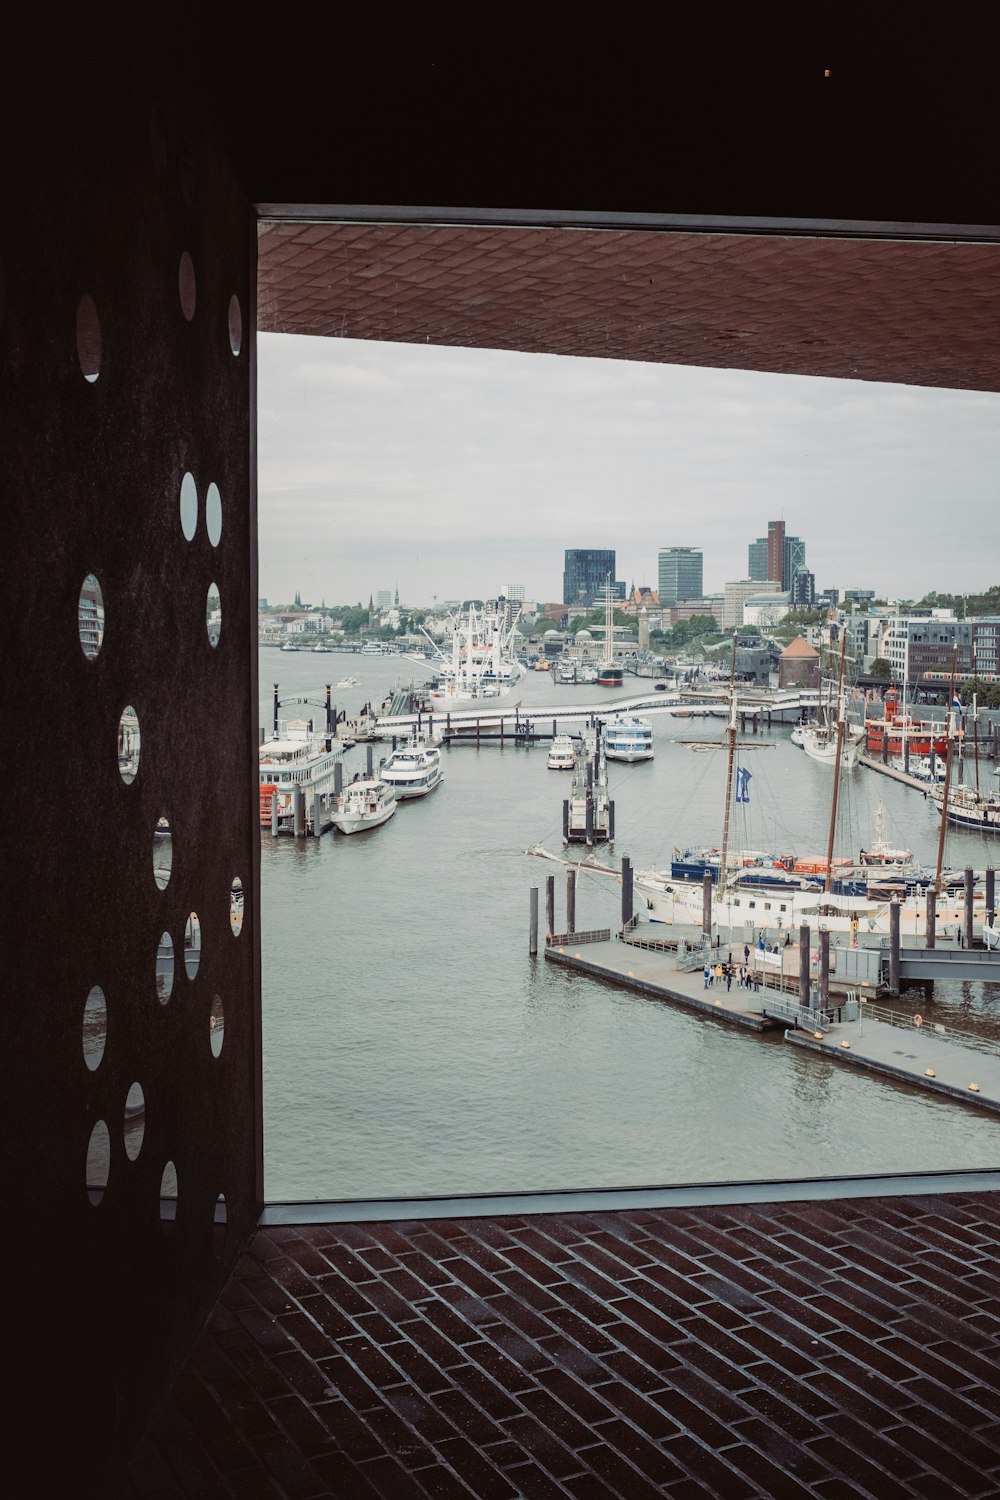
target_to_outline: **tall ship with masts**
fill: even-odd
[[[605,616],[604,628],[605,638],[603,657],[598,672],[597,682],[599,686],[612,687],[622,687],[624,682],[624,674],[622,666],[616,662],[614,646],[614,603],[612,578],[610,572],[606,576],[604,592]]]
[[[521,605],[510,605],[504,597],[479,605],[471,601],[457,618],[452,618],[450,644],[444,651],[425,630],[438,668],[438,678],[428,691],[428,707],[437,712],[488,706],[491,701],[507,698],[524,672],[515,650],[517,618]]]

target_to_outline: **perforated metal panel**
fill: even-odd
[[[220,156],[196,123],[175,112],[60,100],[43,122],[27,120],[31,168],[12,188],[0,237],[0,442],[3,450],[7,620],[2,724],[7,750],[3,873],[4,1205],[20,1249],[10,1342],[27,1420],[56,1382],[59,1436],[94,1474],[106,1457],[127,1447],[195,1335],[256,1219],[260,1188],[258,838],[253,807],[256,737],[253,414],[254,301],[251,217]],[[168,868],[159,820],[170,823],[172,857]],[[173,979],[168,983],[166,933],[174,951]],[[221,601],[221,622],[211,618],[210,593]]]

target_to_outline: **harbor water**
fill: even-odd
[[[404,802],[386,825],[353,837],[262,838],[265,1194],[269,1200],[341,1199],[798,1178],[1000,1167],[1000,1124],[995,1117],[785,1046],[781,1036],[744,1035],[676,1008],[564,970],[528,953],[529,890],[556,873],[557,928],[565,915],[565,871],[525,852],[537,844],[561,855],[562,804],[570,778],[547,768],[545,743],[533,747],[461,746],[442,752],[444,782],[429,797]],[[720,843],[726,755],[702,742],[722,741],[723,719],[653,715],[655,760],[609,766],[617,839],[602,862],[667,866],[674,846]],[[773,726],[739,754],[750,775],[750,800],[732,834],[739,846],[825,854],[830,806],[830,773],[790,744],[790,726]],[[427,671],[405,659],[260,649],[260,723],[271,727],[273,686],[323,702],[325,684],[353,674],[361,683],[332,693],[350,718],[369,700],[376,709],[394,684],[425,680]],[[939,817],[921,793],[860,768],[842,781],[837,850],[873,843],[876,806],[885,804],[888,841],[903,844],[934,868]],[[929,1020],[1000,1037],[1000,986],[951,983],[920,1005]],[[528,673],[510,696],[541,724],[541,705],[599,702],[606,707],[652,687],[629,677],[621,691],[553,684],[549,673]],[[621,895],[613,877],[585,873],[577,883],[577,929],[617,925]],[[1000,840],[949,830],[944,863],[957,868],[1000,863]],[[365,745],[345,756],[345,777],[365,766]],[[295,705],[282,716],[323,718],[323,710]]]

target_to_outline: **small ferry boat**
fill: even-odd
[[[557,770],[573,770],[576,762],[576,744],[569,734],[558,734],[552,741],[548,754],[547,768]]]
[[[394,791],[397,800],[425,796],[441,783],[442,778],[440,750],[420,737],[413,737],[401,747],[396,749],[382,765],[380,773],[381,777]]]
[[[379,777],[363,777],[359,775],[343,789],[342,793],[332,806],[331,821],[336,829],[346,835],[381,825],[395,813],[397,804],[395,790]]]
[[[630,763],[652,759],[654,754],[652,725],[648,721],[634,716],[619,715],[605,723],[604,730],[604,748],[607,759]]]
[[[932,751],[943,760],[947,749],[948,727],[944,721],[916,719],[900,707],[898,689],[891,688],[885,693],[882,719],[868,718],[865,725],[865,746],[867,754],[873,758],[902,757],[906,745],[910,756],[930,757]]]

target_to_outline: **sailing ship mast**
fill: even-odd
[[[842,627],[837,700],[837,730],[834,765],[831,813],[828,837],[825,894],[832,894],[833,861],[833,854],[845,728],[845,708],[843,690],[846,656],[847,630]]]
[[[720,894],[729,874],[727,864],[730,816],[736,736],[736,704],[735,681],[737,642],[737,632],[733,631],[732,652],[729,692],[729,720],[727,728],[728,745],[727,750],[727,773],[722,845],[720,866],[719,887]]]
[[[954,701],[957,664],[957,646],[953,646],[948,698],[945,773],[941,813],[935,881],[935,893],[940,895],[941,889],[942,873],[952,766],[952,752],[954,733]]]

